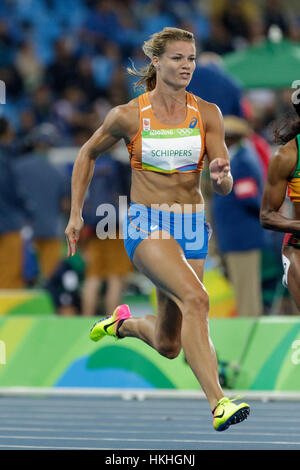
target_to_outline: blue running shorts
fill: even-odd
[[[208,252],[208,242],[211,236],[212,232],[210,225],[205,220],[205,211],[184,214],[165,211],[135,203],[131,203],[123,222],[123,235],[125,248],[130,259],[133,261],[133,255],[136,248],[141,241],[147,238],[151,235],[155,239],[155,232],[163,231],[167,232],[166,236],[156,235],[162,239],[172,236],[179,244],[184,252],[186,259],[205,259]]]

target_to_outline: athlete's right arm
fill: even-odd
[[[287,233],[293,233],[298,236],[300,235],[300,221],[295,219],[288,218],[281,214],[280,209],[285,200],[288,180],[294,170],[295,166],[296,158],[294,158],[293,143],[289,143],[281,147],[280,147],[270,162],[262,199],[260,213],[260,221],[262,226],[267,229]]]
[[[76,242],[78,241],[80,232],[83,226],[82,210],[86,193],[94,172],[95,161],[100,154],[106,151],[123,138],[126,137],[126,115],[125,106],[117,106],[110,111],[102,124],[94,133],[91,137],[81,148],[75,161],[72,174],[71,191],[71,209],[69,221],[65,231],[68,249],[67,256],[74,255],[76,251]]]

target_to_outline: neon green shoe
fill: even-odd
[[[231,425],[236,424],[246,419],[250,412],[250,407],[247,403],[242,403],[238,405],[234,404],[233,401],[226,397],[224,397],[220,400],[219,400],[213,412],[213,426],[216,431],[223,431],[227,429]]]
[[[90,339],[96,342],[102,339],[106,335],[115,337],[117,339],[121,337],[118,334],[118,328],[120,327],[124,320],[130,318],[131,314],[128,305],[123,304],[117,307],[114,311],[112,315],[105,318],[99,321],[94,324],[90,331]]]

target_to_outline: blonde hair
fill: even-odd
[[[145,86],[147,92],[154,89],[156,85],[156,70],[152,62],[152,58],[155,56],[160,57],[165,52],[166,46],[169,41],[180,41],[195,42],[193,33],[182,29],[170,27],[166,27],[161,31],[153,34],[148,40],[144,42],[142,49],[145,54],[151,61],[149,65],[140,70],[136,69],[132,62],[132,67],[127,68],[128,73],[141,78],[135,85],[135,87]]]

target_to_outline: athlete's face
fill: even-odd
[[[153,57],[153,63],[158,73],[163,81],[168,84],[179,88],[188,86],[195,68],[196,51],[194,42],[180,41],[169,41],[166,46],[165,52],[159,57]]]

